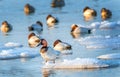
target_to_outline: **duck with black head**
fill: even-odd
[[[33,32],[29,34],[28,37],[28,43],[29,47],[33,48],[34,47],[38,47],[39,46],[41,41],[40,38],[41,37],[39,37],[34,33]]]
[[[112,13],[109,9],[103,8],[101,10],[101,17],[104,21],[105,20],[109,18],[111,18],[112,14]]]
[[[31,14],[35,12],[35,8],[31,5],[28,3],[24,6],[24,13],[27,15]]]
[[[47,25],[50,27],[52,27],[60,22],[59,21],[59,20],[51,15],[50,13],[46,18]]]
[[[34,31],[38,33],[39,35],[43,30],[43,25],[41,21],[37,21],[34,25],[33,23],[30,27],[29,25],[28,30],[30,31]]]
[[[9,32],[12,31],[12,28],[13,30],[11,23],[10,25],[7,21],[3,21],[0,29],[2,31],[0,32],[7,33]]]
[[[45,39],[41,39],[41,44],[42,46],[40,50],[40,53],[42,57],[45,61],[46,62],[51,62],[55,63],[56,60],[60,58],[60,52],[55,50],[49,46],[48,45],[47,41]]]
[[[85,20],[88,21],[92,19],[97,16],[97,12],[93,9],[89,8],[91,7],[86,6],[83,10],[83,15]]]

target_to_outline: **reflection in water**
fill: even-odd
[[[20,60],[22,63],[26,62],[30,60],[30,58],[20,58]]]
[[[96,18],[92,16],[93,17],[84,17],[84,21],[91,21]]]
[[[78,39],[76,38],[84,37],[90,35],[90,34],[78,33],[71,33],[71,35],[72,37]]]
[[[53,71],[55,70],[49,69],[42,69],[42,71],[43,77],[50,77],[52,74],[52,77],[54,77],[55,72]]]
[[[58,8],[54,8],[52,9],[53,13],[52,14],[62,13],[62,8],[60,7]]]
[[[3,36],[9,36],[9,33],[2,33]]]
[[[100,0],[93,0],[94,2],[94,7],[98,7],[99,6],[99,2],[98,1]]]
[[[79,38],[80,36],[80,34],[76,33],[71,33],[72,37],[75,38]]]
[[[92,72],[100,70],[105,70],[107,68],[102,68],[100,69],[44,69],[42,70],[42,74],[43,76],[41,77],[70,77],[68,76],[73,77],[79,76],[77,75],[81,73],[82,74],[82,72],[87,72],[85,73],[89,72],[87,73]],[[88,74],[85,76],[87,77],[88,75]],[[60,74],[57,74],[58,73]],[[82,77],[83,77],[84,76],[82,76]]]

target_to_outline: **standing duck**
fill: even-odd
[[[30,26],[28,28],[29,31],[36,31],[37,33],[41,33],[43,30],[43,26],[42,22],[38,21],[34,24],[33,24]]]
[[[10,25],[7,21],[3,21],[0,29],[1,29],[1,32],[6,33],[10,32],[12,29],[11,23]]]
[[[59,22],[58,19],[49,14],[46,18],[47,24],[50,28],[51,27],[55,25]]]
[[[102,8],[101,11],[101,17],[104,21],[105,20],[109,18],[112,16],[112,12],[109,10],[105,8]]]
[[[88,21],[92,19],[96,16],[97,16],[97,12],[93,9],[89,8],[91,7],[86,6],[83,10],[83,15],[85,20]]]
[[[28,41],[29,47],[32,47],[30,48],[35,47],[36,47],[40,45],[40,41],[41,43],[40,37],[36,36],[36,34],[34,33],[30,33],[28,36]]]
[[[75,24],[74,23],[71,27],[71,33],[86,33],[90,34],[91,33],[91,29],[85,27],[79,26]]]
[[[27,16],[28,15],[35,12],[35,8],[31,5],[27,3],[24,7],[24,12]]]
[[[47,41],[45,39],[41,39],[41,43],[42,47],[40,50],[40,53],[42,57],[45,61],[46,62],[52,61],[54,64],[57,58],[58,59],[60,56],[60,52],[56,51],[52,48],[48,46],[47,45]]]

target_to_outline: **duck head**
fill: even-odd
[[[71,27],[71,32],[73,32],[78,26],[79,25],[73,24]]]
[[[62,42],[62,41],[58,39],[54,42],[53,46],[55,47],[58,43]]]
[[[45,39],[41,39],[40,45],[42,45],[42,47],[47,47],[47,41]]]

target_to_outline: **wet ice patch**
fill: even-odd
[[[120,59],[120,53],[110,53],[112,54],[107,54],[98,56],[97,58],[102,59]]]
[[[43,68],[47,68],[60,69],[89,69],[94,68],[92,69],[97,68],[102,68],[109,67],[109,64],[108,64],[101,60],[92,58],[77,58],[73,60],[63,60],[62,62],[54,63],[46,63],[43,67]]]
[[[119,28],[120,30],[120,21],[114,22],[104,21],[102,22],[95,22],[90,24],[89,27],[89,28],[94,29],[118,29]]]
[[[24,45],[18,44],[20,43],[9,42],[4,45],[7,47],[22,47]]]
[[[78,39],[78,40],[82,46],[83,45],[87,47],[86,48],[96,49],[97,48],[107,48],[116,49],[120,48],[120,37],[115,36],[117,37],[105,36],[89,36],[87,37]]]

